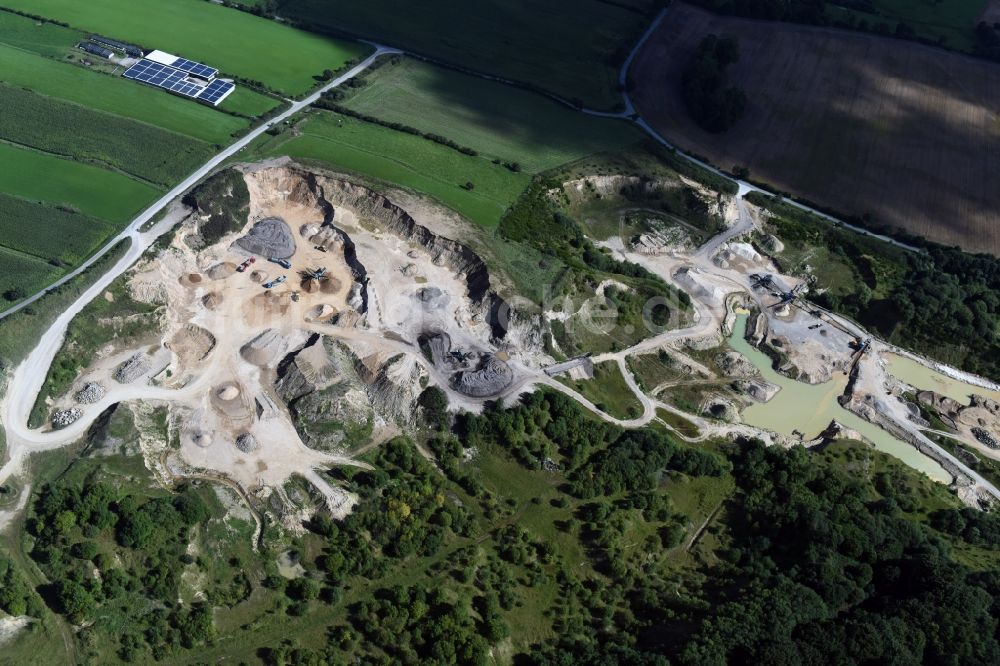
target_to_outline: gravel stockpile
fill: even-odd
[[[59,429],[67,427],[79,419],[82,415],[82,411],[77,408],[71,408],[71,409],[60,411],[55,413],[52,418],[52,424],[54,428]]]
[[[126,384],[136,381],[140,377],[150,370],[149,363],[145,356],[138,352],[121,364],[115,372],[114,377],[119,383]]]
[[[74,395],[76,402],[83,404],[90,404],[95,403],[102,399],[106,392],[105,388],[100,384],[95,382],[88,382]]]
[[[243,433],[236,438],[235,445],[239,450],[245,453],[251,453],[255,451],[259,448],[259,443],[251,433]]]
[[[455,389],[464,394],[473,397],[485,397],[497,394],[511,384],[514,374],[508,365],[493,355],[489,355],[484,360],[478,370],[461,373],[455,380]]]
[[[284,259],[292,256],[296,250],[295,241],[291,230],[285,222],[278,218],[266,218],[254,224],[248,234],[235,241],[233,245],[245,251],[267,258],[275,257]]]

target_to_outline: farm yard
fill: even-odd
[[[318,31],[355,34],[449,63],[536,86],[569,99],[577,98],[585,105],[604,110],[619,108],[618,69],[627,54],[660,5],[652,0],[633,0],[629,2],[603,2],[599,0],[559,0],[541,3],[524,0],[484,0],[460,5],[444,0],[409,3],[380,0],[357,2],[349,0],[278,0],[277,15]]]
[[[967,250],[1000,254],[1000,191],[993,182],[1000,171],[1000,154],[994,149],[1000,139],[1000,66],[916,44],[844,31],[722,17],[677,3],[636,59],[631,74],[637,86],[632,98],[648,122],[681,149],[703,156],[724,169],[747,166],[753,179],[849,215],[865,216],[873,226],[901,229],[947,245],[959,245]],[[744,118],[724,135],[701,131],[690,117],[677,92],[681,73],[694,47],[709,33],[739,37],[741,59],[729,69],[729,81],[745,90],[749,101]]]
[[[39,93],[77,103],[88,107],[141,121],[212,143],[226,143],[248,125],[247,121],[194,102],[167,94],[159,90],[52,60],[19,50],[0,43],[0,81],[31,89]]]
[[[6,0],[5,6],[65,22],[77,29],[102,33],[151,48],[155,47],[218,67],[222,73],[259,81],[269,88],[286,95],[301,95],[318,84],[316,77],[326,69],[337,69],[349,60],[365,56],[371,49],[361,44],[346,42],[308,33],[202,0],[172,0],[166,3],[155,0],[103,0],[99,3],[81,3],[76,0]]]
[[[343,170],[405,187],[433,198],[480,225],[494,228],[502,215],[528,185],[531,176],[514,172],[483,157],[473,157],[423,138],[331,112],[318,110],[312,112],[297,125],[294,132],[286,132],[276,137],[263,136],[248,149],[255,152],[251,159],[286,156],[336,170]]]
[[[630,123],[588,116],[539,94],[428,64],[411,58],[396,58],[365,78],[371,82],[350,96],[343,104],[349,109],[387,121],[404,124],[422,131],[443,136],[486,156],[508,162],[517,162],[526,172],[537,173],[597,152],[614,151],[645,139],[644,133]]]

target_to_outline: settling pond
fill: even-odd
[[[970,401],[970,394],[976,394],[1000,402],[1000,392],[965,383],[941,373],[912,359],[894,354],[886,355],[888,371],[896,378],[918,389],[929,390],[951,398],[964,405],[968,405]]]
[[[745,356],[758,368],[763,379],[782,388],[768,403],[755,403],[742,412],[743,421],[750,425],[790,436],[796,431],[803,434],[807,439],[814,438],[834,420],[847,428],[857,431],[874,444],[876,449],[893,456],[938,482],[951,483],[952,477],[940,465],[910,445],[893,437],[883,430],[840,406],[836,398],[845,391],[848,380],[846,375],[838,373],[832,381],[816,386],[790,379],[774,371],[769,357],[745,341],[747,314],[739,314],[729,341],[731,347]]]

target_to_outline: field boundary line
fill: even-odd
[[[148,180],[137,175],[119,168],[100,160],[80,158],[74,155],[55,152],[0,137],[0,142],[13,147],[72,162],[96,167],[125,177],[160,191],[165,191],[167,186],[163,184]],[[12,196],[18,195],[4,192]]]

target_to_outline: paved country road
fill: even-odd
[[[138,238],[138,230],[169,204],[226,160],[248,145],[273,125],[282,122],[318,100],[323,93],[337,87],[366,69],[378,58],[383,55],[401,53],[395,49],[372,43],[376,50],[367,58],[356,66],[300,101],[285,100],[291,102],[291,107],[281,114],[253,129],[205,163],[197,170],[134,218],[130,224],[81,265],[47,287],[0,314],[0,320],[24,308],[38,300],[51,290],[60,286],[80,275],[121,241],[130,238],[134,245]]]

